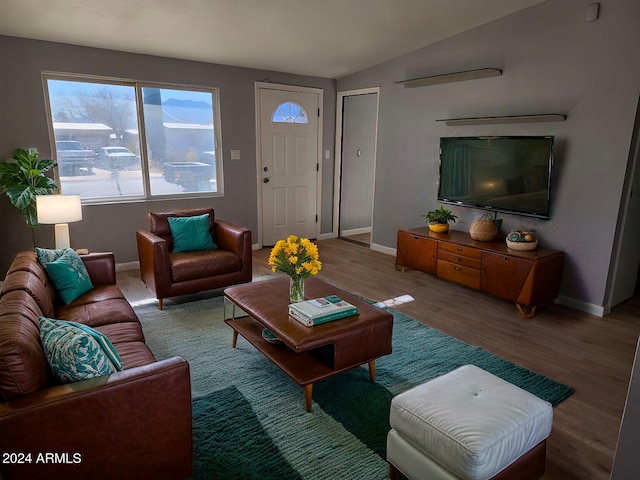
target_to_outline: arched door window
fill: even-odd
[[[291,123],[304,124],[308,123],[308,117],[306,112],[303,107],[296,103],[288,101],[280,104],[275,110],[272,116],[272,122],[277,123]]]

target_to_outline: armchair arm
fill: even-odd
[[[160,237],[150,232],[143,230],[137,230],[136,235],[138,252],[140,265],[141,279],[151,291],[155,292],[157,298],[164,298],[170,295],[171,287],[171,280],[168,245],[166,241]]]
[[[112,252],[105,252],[103,253],[94,253],[81,255],[81,258],[86,267],[92,282],[94,285],[109,284],[116,284],[115,258]]]
[[[242,265],[240,282],[251,282],[252,278],[252,256],[251,233],[249,229],[235,225],[226,221],[216,220],[215,224],[216,232],[216,240],[220,248],[233,252],[241,258]]]
[[[246,250],[251,251],[251,232],[249,229],[221,220],[216,220],[215,224],[216,240],[219,247],[225,250],[230,251],[241,257]]]
[[[191,476],[193,455],[190,377],[188,363],[179,356],[166,360],[118,372],[112,375],[49,388],[0,405],[0,452],[18,452],[31,455],[29,463],[2,463],[0,472],[2,479],[53,478],[82,479],[108,476],[112,478],[185,478]],[[52,459],[40,458],[48,453],[57,455]]]

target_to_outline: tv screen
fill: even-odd
[[[554,136],[507,136],[503,137],[444,137],[440,139],[440,172],[438,192],[438,198],[440,202],[549,219],[550,188],[551,172],[553,163],[554,143]]]

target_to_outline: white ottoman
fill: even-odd
[[[390,464],[391,477],[394,479],[397,469],[411,480],[427,479],[431,480],[442,479],[486,480],[491,478],[538,479],[544,472],[546,439],[551,432],[553,415],[551,404],[473,365],[467,365],[393,397],[390,412],[390,430],[387,440],[387,459]]]

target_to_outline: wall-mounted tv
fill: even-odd
[[[554,152],[554,136],[500,136],[498,137],[444,137],[440,139],[440,162],[438,200],[445,203],[548,219],[550,203],[550,186]]]

